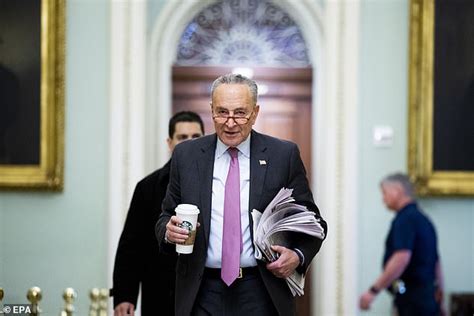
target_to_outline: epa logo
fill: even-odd
[[[3,314],[28,314],[32,312],[31,306],[26,304],[17,304],[19,305],[13,304],[6,304],[3,308]]]

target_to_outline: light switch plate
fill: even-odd
[[[394,132],[392,127],[390,126],[381,125],[377,126],[373,126],[373,142],[374,146],[379,147],[389,147],[393,145],[393,140]]]

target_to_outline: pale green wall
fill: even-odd
[[[61,193],[0,193],[0,285],[5,288],[7,302],[24,302],[26,289],[37,284],[45,291],[43,307],[47,315],[57,314],[62,303],[60,297],[63,287],[72,286],[79,292],[78,315],[85,315],[89,304],[86,291],[95,286],[107,286],[106,264],[107,244],[107,193],[108,103],[110,50],[109,4],[107,0],[68,0],[67,14],[66,149],[65,190]],[[358,292],[366,289],[379,273],[384,241],[392,215],[383,206],[377,184],[384,174],[397,170],[406,171],[407,126],[408,0],[363,0],[361,9],[360,64],[360,91],[359,222]],[[447,291],[474,291],[474,199],[424,199],[420,202],[437,226],[446,279]],[[392,125],[395,132],[394,146],[382,149],[372,147],[372,127],[378,124]],[[368,315],[389,315],[390,301],[386,294],[381,294]],[[156,17],[165,1],[161,0],[151,5],[148,17]],[[154,23],[149,18],[148,32]]]
[[[63,305],[62,296],[63,288],[72,287],[78,290],[77,315],[87,315],[89,305],[88,290],[95,286],[106,287],[107,224],[108,126],[108,106],[110,46],[109,3],[105,0],[67,0],[66,68],[65,141],[65,187],[63,193],[29,192],[0,192],[0,284],[6,291],[5,303],[26,303],[25,295],[28,288],[35,285],[40,286],[44,292],[42,306],[45,315],[57,315]]]
[[[408,0],[363,0],[361,8],[360,76],[360,115],[359,128],[360,135],[359,178],[359,253],[358,264],[359,282],[358,286],[360,294],[370,286],[380,273],[384,242],[393,214],[386,210],[382,203],[378,185],[381,178],[390,172],[407,170],[407,113],[408,88],[407,84],[408,72]],[[474,291],[474,200],[470,198],[463,199],[457,198],[424,198],[420,203],[436,225],[440,241],[439,247],[444,265],[447,295],[455,291]],[[372,143],[372,129],[374,125],[391,125],[395,131],[393,147],[388,148],[375,148]],[[391,299],[385,292],[378,297],[370,312],[363,315],[389,315]]]

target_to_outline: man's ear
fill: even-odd
[[[406,195],[405,190],[401,183],[396,182],[396,187],[398,198],[400,198]]]
[[[166,139],[168,147],[171,152],[173,150],[172,145],[172,139],[168,138],[167,137],[167,141]]]
[[[258,104],[256,105],[255,105],[253,110],[254,114],[253,121],[252,120],[252,125],[255,124],[257,117],[258,117],[259,109],[260,108]]]
[[[257,103],[254,108],[255,115],[257,118],[259,111],[260,107]]]

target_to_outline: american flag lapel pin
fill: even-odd
[[[267,164],[266,160],[259,160],[259,164],[262,165],[266,165]]]

